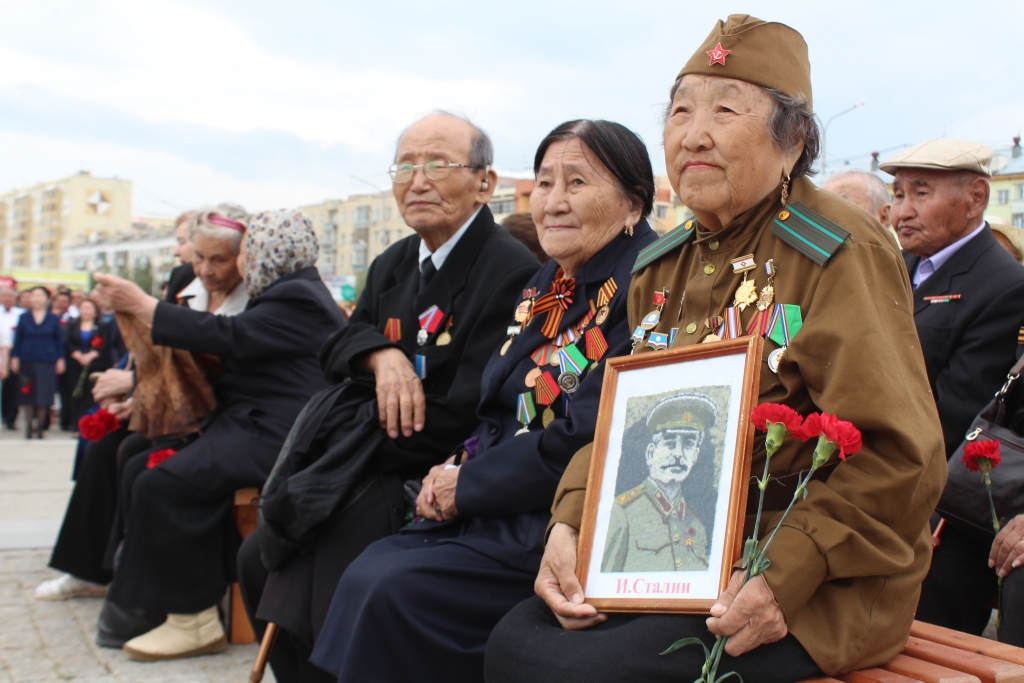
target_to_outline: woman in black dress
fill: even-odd
[[[110,331],[109,324],[99,321],[99,308],[92,299],[86,298],[79,305],[80,317],[71,319],[65,327],[65,345],[67,382],[72,389],[71,411],[71,423],[77,426],[78,420],[91,408],[95,405],[88,376],[92,373],[104,371],[112,367],[114,361],[112,347],[109,337]]]
[[[213,382],[219,409],[201,424],[201,433],[159,464],[145,450],[126,464],[122,482],[125,537],[107,598],[125,609],[168,614],[166,623],[126,643],[123,648],[129,657],[146,662],[222,651],[227,641],[216,608],[234,574],[234,559],[240,539],[229,515],[235,490],[262,486],[295,418],[314,393],[327,387],[315,355],[321,344],[346,323],[315,268],[319,245],[311,224],[298,210],[261,213],[246,226],[241,259],[249,302],[244,311],[232,318],[157,301],[126,280],[98,274],[98,297],[110,307],[151,325],[152,343],[218,357],[225,373]]]
[[[21,376],[21,392],[18,404],[25,407],[26,439],[35,437],[42,439],[47,420],[46,412],[52,407],[57,387],[57,376],[65,371],[63,335],[59,317],[47,310],[48,294],[44,287],[34,287],[28,296],[30,307],[20,318],[15,333],[15,340],[11,355],[10,368],[12,373]]]

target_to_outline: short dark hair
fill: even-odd
[[[806,100],[792,97],[773,89],[761,86],[762,90],[772,98],[773,109],[767,120],[767,132],[774,143],[786,153],[803,141],[804,148],[791,173],[792,178],[815,175],[814,164],[820,156],[821,150],[822,131]],[[672,102],[681,84],[682,76],[675,80],[670,90],[669,100],[663,115],[663,122],[666,123],[671,113]]]
[[[539,172],[540,166],[549,147],[556,142],[578,139],[589,148],[614,176],[618,187],[623,196],[642,207],[642,216],[646,217],[652,212],[655,195],[655,187],[652,167],[646,146],[640,136],[619,123],[603,120],[580,119],[565,122],[554,129],[542,140],[535,155],[534,164],[535,175]]]

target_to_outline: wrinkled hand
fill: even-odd
[[[55,366],[55,371],[57,375],[62,375],[65,371],[65,361],[62,357],[56,361]]]
[[[158,300],[147,294],[137,285],[133,282],[116,276],[102,273],[93,273],[94,280],[97,284],[92,295],[97,298],[105,308],[132,314],[147,324],[151,323]]]
[[[424,426],[426,402],[422,386],[412,364],[401,350],[393,348],[386,348],[370,353],[364,364],[375,376],[380,426],[386,429],[390,438],[395,439],[399,437],[399,426],[403,435],[408,438],[415,432],[421,432]]]
[[[460,467],[447,467],[454,464],[454,456],[451,456],[444,464],[432,467],[427,476],[423,479],[420,493],[417,499],[417,511],[420,516],[433,521],[444,521],[454,518],[458,514],[455,505],[455,495]]]
[[[552,529],[547,542],[538,575],[535,581],[535,593],[542,598],[566,630],[582,630],[603,622],[607,619],[607,615],[599,613],[592,605],[584,604],[583,592],[575,573],[577,557],[578,531],[567,524],[557,523]]]
[[[788,629],[784,615],[762,575],[756,577],[744,585],[745,571],[735,571],[732,576],[728,587],[711,608],[711,616],[707,621],[708,629],[717,636],[730,636],[725,648],[726,654],[737,657],[762,645],[780,640],[787,635]]]
[[[1024,515],[1018,515],[1009,521],[1000,531],[995,538],[990,552],[989,567],[995,568],[999,577],[1005,577],[1014,569],[1024,564]]]
[[[132,388],[134,379],[132,371],[114,369],[108,369],[97,380],[92,390],[93,398],[98,404],[107,399],[119,399],[125,396]]]

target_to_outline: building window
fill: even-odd
[[[668,211],[668,207],[665,205],[658,205],[656,208],[656,218],[663,220],[667,218]]]
[[[340,212],[339,215],[339,222],[341,223],[345,223],[346,221],[346,212]]]
[[[1024,184],[1014,185],[1015,193],[1015,200],[1024,200]]]
[[[1009,203],[1009,190],[997,190],[997,204],[1004,205]]]
[[[345,237],[346,237],[344,233],[338,235],[338,244],[340,245],[344,245],[345,243]]]
[[[357,228],[366,227],[368,226],[370,218],[370,206],[362,206],[355,209],[353,220]]]
[[[391,207],[385,207],[384,210],[384,221],[389,221],[391,218]]]
[[[1018,214],[1013,214],[1012,219],[1012,224],[1016,227],[1020,228],[1024,228],[1024,213],[1016,213]]]
[[[489,207],[494,215],[501,215],[513,213],[515,210],[515,199],[501,199],[499,200],[494,200],[489,203]]]

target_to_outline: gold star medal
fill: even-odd
[[[735,273],[743,273],[743,279],[736,291],[733,304],[740,312],[744,311],[746,307],[756,302],[758,298],[755,281],[748,279],[747,273],[756,268],[755,258],[753,254],[749,254],[732,260],[732,266]]]

